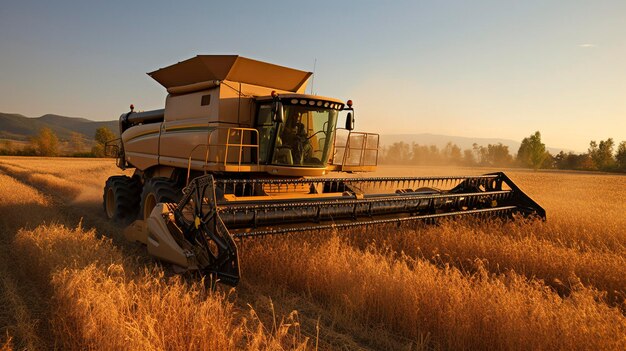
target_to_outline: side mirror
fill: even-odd
[[[347,115],[346,119],[345,128],[346,129],[350,131],[352,131],[354,128],[354,118],[352,113],[350,111]]]
[[[276,122],[283,123],[284,121],[284,113],[283,104],[279,101],[275,101],[273,104],[272,113],[273,111],[273,120]]]

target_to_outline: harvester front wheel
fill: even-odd
[[[137,179],[126,176],[113,176],[108,178],[105,184],[103,196],[103,208],[108,219],[119,221],[133,221],[136,217],[139,206],[141,186]]]
[[[182,195],[181,188],[175,182],[168,178],[159,177],[149,179],[145,182],[141,196],[141,207],[140,214],[144,220],[148,218],[157,203],[166,203],[164,202],[177,203],[180,201]]]

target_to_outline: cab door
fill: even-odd
[[[271,103],[266,103],[258,105],[256,127],[258,131],[259,139],[259,164],[268,164],[271,159],[275,138],[276,130],[276,122],[273,122],[271,110]]]

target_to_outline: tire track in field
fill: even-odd
[[[17,345],[29,350],[38,350],[47,349],[46,345],[40,336],[44,336],[49,333],[42,333],[42,328],[44,325],[41,320],[43,316],[41,311],[37,312],[38,308],[32,305],[32,301],[28,302],[22,297],[27,289],[31,294],[34,289],[24,286],[24,280],[18,280],[13,277],[13,270],[9,269],[10,264],[7,259],[12,256],[7,251],[7,244],[2,242],[0,252],[0,289],[0,304],[2,304],[2,311],[0,314],[0,319],[7,324],[0,328],[3,338],[5,334],[14,336]]]
[[[107,220],[103,215],[101,205],[93,201],[93,199],[82,199],[82,201],[77,201],[83,193],[97,190],[92,187],[81,187],[66,180],[45,172],[38,172],[37,174],[52,176],[61,180],[63,185],[67,183],[72,184],[73,190],[67,191],[61,186],[57,184],[49,182],[41,181],[32,174],[27,168],[19,166],[22,170],[14,168],[12,165],[7,166],[0,161],[0,171],[4,171],[7,175],[19,182],[36,190],[46,196],[51,204],[59,214],[60,222],[72,227],[79,224],[87,229],[95,228],[98,235],[107,237],[113,240],[116,245],[121,247],[125,250],[131,250],[130,254],[137,254],[136,250],[131,248],[131,245],[123,238],[122,229],[121,227]]]
[[[2,216],[0,223],[0,306],[0,321],[2,325],[0,329],[1,337],[13,337],[13,344],[16,349],[38,350],[53,349],[53,340],[49,323],[50,311],[48,307],[51,298],[48,289],[29,277],[26,277],[12,247],[14,238],[18,231],[25,226],[31,227],[37,225],[42,218],[36,215],[25,215],[31,211],[43,214],[49,214],[48,209],[34,201],[29,204],[30,199],[20,199],[19,203],[12,203],[10,196],[7,196],[5,187],[9,187],[18,194],[25,189],[20,189],[14,184],[23,184],[0,169],[0,189],[3,200],[0,204],[0,212]],[[33,188],[24,185],[24,187],[36,192]]]

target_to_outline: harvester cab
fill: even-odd
[[[303,93],[311,73],[231,55],[203,55],[148,73],[168,91],[164,109],[142,112],[131,111],[120,116],[120,139],[113,144],[121,169],[134,168],[133,176],[112,176],[106,183],[103,196],[105,212],[109,218],[129,222],[134,220],[125,231],[126,238],[146,244],[149,253],[184,270],[198,270],[232,286],[240,280],[236,239],[309,231],[411,221],[434,221],[440,218],[462,216],[511,217],[517,214],[545,218],[545,211],[525,194],[503,173],[461,177],[325,177],[331,172],[372,172],[377,168],[379,134],[354,131],[354,113],[352,102]],[[340,113],[345,117],[345,128],[338,128]]]

